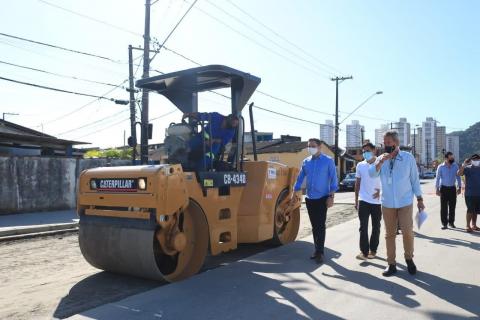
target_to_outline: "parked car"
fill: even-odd
[[[425,172],[421,178],[426,179],[434,179],[436,177],[436,173],[434,172]]]
[[[355,173],[348,173],[345,177],[340,183],[340,190],[343,191],[353,191],[355,187],[355,182],[356,180]]]

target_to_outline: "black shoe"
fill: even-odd
[[[382,274],[383,276],[388,277],[394,275],[397,271],[396,265],[394,264],[389,264],[388,266]]]
[[[455,223],[450,223],[448,224],[451,228],[455,228],[457,227],[453,224]]]
[[[311,260],[312,258],[312,260],[317,258],[317,257],[320,253],[316,251],[314,251],[310,257]]]
[[[317,254],[316,259],[315,257],[315,262],[318,264],[322,264],[324,260],[323,254],[319,254],[321,253]]]
[[[447,225],[444,225],[440,228],[443,230],[448,229]]]
[[[412,259],[406,259],[407,266],[408,272],[412,275],[416,274],[417,270],[417,268]]]

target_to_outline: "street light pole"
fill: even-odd
[[[338,160],[339,154],[338,150],[339,146],[338,147],[339,133],[339,118],[338,120],[339,111],[338,106],[339,108],[339,98],[338,89],[339,81],[345,81],[343,80],[353,79],[353,77],[352,76],[346,77],[338,77],[338,76],[334,78],[331,78],[332,81],[335,81],[336,85],[336,98],[335,119],[335,145],[334,156],[335,166],[338,166]]]

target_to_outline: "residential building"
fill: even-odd
[[[261,132],[255,131],[255,137],[257,142],[262,141],[269,141],[273,140],[273,132]],[[252,137],[251,132],[245,132],[244,142],[247,143],[253,142],[252,141]]]
[[[446,127],[444,126],[437,126],[436,129],[436,159],[441,158],[443,158],[447,148],[446,141]]]
[[[333,121],[334,120],[327,120],[326,119],[325,124],[320,124],[320,139],[324,141],[327,144],[332,146],[335,142],[335,127]]]
[[[0,156],[55,156],[78,157],[83,157],[83,151],[72,147],[75,145],[86,145],[91,143],[85,142],[60,139],[53,136],[4,120],[0,119]]]
[[[463,159],[460,159],[459,153],[460,149],[459,136],[455,135],[448,134],[446,137],[446,149],[447,153],[448,151],[452,152],[456,160],[456,161],[461,163]]]
[[[437,121],[431,117],[427,117],[426,121],[422,122],[422,129],[421,142],[422,148],[421,159],[421,163],[425,165],[429,168],[432,163],[432,161],[436,159],[437,151],[436,145],[437,129]]]
[[[383,124],[380,128],[376,129],[375,130],[375,145],[378,146],[376,147],[383,146],[383,142],[384,140],[383,138],[385,133],[389,130],[389,126],[387,124]]]
[[[400,118],[398,122],[391,123],[391,130],[397,131],[399,136],[400,144],[400,146],[405,147],[410,145],[411,144],[410,135],[411,134],[410,123],[408,123],[406,118]]]
[[[359,121],[357,120],[352,120],[352,123],[346,125],[346,147],[349,148],[361,148],[361,147],[363,143],[362,139],[364,130],[364,126],[360,125]]]

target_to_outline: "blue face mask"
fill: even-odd
[[[373,153],[369,151],[365,151],[367,152],[363,152],[363,158],[367,161],[371,160],[373,156]]]

